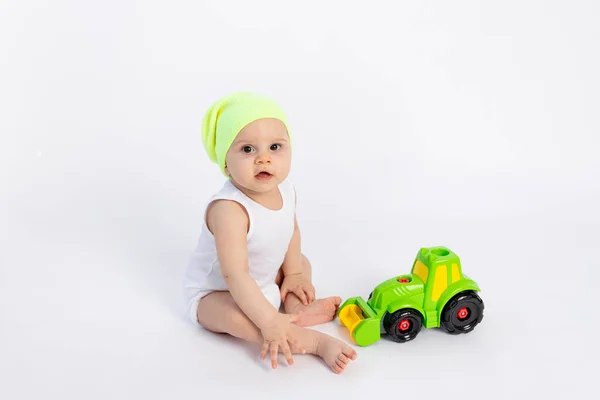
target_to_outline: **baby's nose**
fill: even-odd
[[[258,164],[270,163],[271,161],[270,156],[267,154],[262,153],[258,155],[257,160],[256,158]]]

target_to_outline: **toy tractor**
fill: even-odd
[[[440,328],[451,334],[462,334],[470,332],[483,320],[484,303],[477,294],[480,290],[477,284],[462,273],[462,268],[459,257],[446,247],[420,248],[414,261],[410,274],[393,277],[379,284],[371,293],[367,301],[360,297],[349,298],[339,307],[338,316],[341,323],[348,329],[353,340],[360,346],[367,346],[379,340],[382,334],[387,334],[393,340],[400,343],[413,340],[423,328]]]

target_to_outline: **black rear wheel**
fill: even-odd
[[[383,321],[384,328],[392,340],[402,343],[412,340],[416,337],[422,328],[423,318],[421,314],[415,310],[411,309],[401,309],[391,314],[386,314]]]
[[[471,332],[483,319],[484,303],[477,293],[470,291],[466,291],[458,294],[451,299],[445,306],[442,312],[440,323],[440,327],[447,332],[451,334],[462,334]]]

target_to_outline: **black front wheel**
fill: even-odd
[[[422,328],[423,318],[421,314],[415,310],[411,309],[401,309],[391,314],[386,314],[383,322],[384,328],[392,340],[402,343],[412,340],[416,337]]]
[[[484,303],[478,294],[472,291],[466,291],[458,294],[451,299],[445,306],[442,312],[440,326],[442,329],[451,334],[462,334],[470,332],[483,320]]]

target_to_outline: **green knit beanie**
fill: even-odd
[[[226,177],[225,160],[228,150],[238,134],[245,126],[259,119],[266,118],[274,118],[283,122],[292,141],[285,112],[274,100],[259,94],[248,92],[237,92],[224,97],[215,102],[207,111],[203,119],[202,128],[202,138],[205,149],[211,161],[217,164]]]

